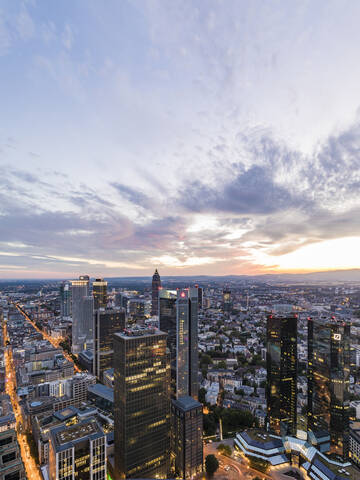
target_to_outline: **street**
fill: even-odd
[[[230,480],[249,480],[258,477],[262,479],[270,479],[270,476],[252,469],[248,465],[247,460],[241,459],[237,460],[219,453],[217,446],[221,443],[230,445],[233,449],[233,441],[228,439],[221,442],[217,442],[209,443],[204,445],[204,458],[210,454],[214,454],[218,459],[220,466],[217,472],[215,473],[214,478],[221,480],[220,477],[229,479]]]
[[[19,304],[15,304],[16,308],[33,327],[37,332],[38,332],[57,349],[61,348],[59,344],[60,342],[54,339],[45,332],[44,331],[39,329],[36,325],[30,318],[18,305]],[[72,363],[74,363],[70,355],[68,354],[62,349],[62,352],[65,358]],[[74,364],[74,368],[76,372],[81,372],[81,369],[75,364]]]
[[[10,397],[15,417],[16,423],[17,438],[20,448],[22,458],[28,479],[35,480],[42,480],[42,476],[33,458],[30,453],[30,448],[28,444],[26,436],[23,432],[23,421],[19,404],[16,392],[16,374],[13,362],[11,347],[6,347],[5,350],[4,357],[6,373],[6,392]],[[6,345],[9,339],[7,329],[6,322],[3,322],[3,331],[4,345]]]

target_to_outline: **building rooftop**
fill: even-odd
[[[57,450],[61,450],[71,448],[76,443],[82,440],[87,437],[93,439],[104,436],[104,434],[101,428],[93,416],[76,424],[67,427],[63,424],[55,428],[51,429],[51,436],[56,446]]]
[[[136,337],[146,336],[159,335],[165,335],[165,333],[154,327],[144,327],[136,326],[134,327],[125,329],[123,332],[116,332],[114,335],[127,340]]]
[[[180,409],[184,411],[192,410],[194,408],[202,407],[202,404],[191,397],[189,396],[184,396],[172,401],[175,406]]]
[[[88,392],[90,392],[107,400],[113,403],[114,401],[114,390],[111,388],[99,383],[95,384],[88,387]]]

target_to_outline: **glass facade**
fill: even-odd
[[[224,313],[230,313],[232,309],[231,292],[229,289],[224,289],[223,292],[223,309]]]
[[[106,308],[107,304],[107,282],[102,279],[96,279],[93,283],[92,288],[93,286],[94,308],[96,310],[100,308]]]
[[[203,441],[202,437],[203,431],[203,420],[202,405],[197,401],[189,397],[184,397],[172,401],[172,413],[171,446],[173,463],[172,468],[176,478],[188,479],[202,472],[203,466]]]
[[[157,268],[152,278],[152,302],[151,315],[158,315],[158,305],[159,291],[161,287],[161,281],[160,276],[157,270]]]
[[[198,399],[198,288],[179,289],[177,295],[177,321],[176,325],[177,329],[176,338],[176,397],[189,396]]]
[[[176,331],[177,333],[176,324],[176,305],[177,295],[176,291],[161,289],[159,292],[159,329],[167,333],[167,344],[170,351],[171,373],[171,391],[173,395],[175,395],[176,389]]]
[[[308,319],[308,427],[313,442],[330,435],[330,450],[346,458],[348,454],[349,434],[349,392],[350,370],[350,325],[333,318]],[[322,448],[326,451],[326,445]]]
[[[297,316],[277,316],[269,315],[267,319],[267,383],[266,387],[267,407],[267,419],[271,430],[279,435],[295,435],[297,428]]]
[[[115,446],[115,470],[119,478],[167,478],[169,471],[170,439],[170,361],[167,346],[167,334],[156,329],[135,328],[114,335],[114,402],[115,424],[114,432]]]
[[[101,308],[94,313],[94,364],[93,371],[99,380],[103,382],[103,375],[104,371],[113,367],[113,336],[115,332],[124,330],[126,325],[126,317],[124,309],[117,308],[113,309],[107,308]]]

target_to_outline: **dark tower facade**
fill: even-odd
[[[96,310],[100,308],[106,308],[107,304],[107,282],[102,279],[96,279],[93,283],[92,287],[93,287],[94,306],[94,310]]]
[[[176,478],[189,479],[202,472],[203,466],[203,418],[202,405],[191,397],[187,396],[172,401],[171,409],[172,413],[171,417],[172,421],[171,436],[172,454],[174,471]]]
[[[157,269],[156,269],[154,274],[152,278],[152,302],[151,315],[157,315],[159,314],[158,307],[159,291],[161,287],[161,281],[160,276]]]
[[[115,422],[114,429],[115,439],[114,451],[116,476],[120,479],[131,478],[168,478],[170,449],[170,366],[166,334],[156,329],[147,329],[138,327],[114,334],[114,412]]]
[[[198,292],[197,288],[189,288],[183,289],[177,291],[177,302],[176,306],[177,312],[176,353],[176,397],[190,396],[197,400],[198,398]]]
[[[172,395],[175,395],[176,389],[176,344],[177,322],[177,312],[176,308],[177,296],[177,292],[163,289],[159,291],[159,329],[167,333],[167,344],[170,351],[171,375],[171,389]]]
[[[329,450],[347,458],[349,445],[349,393],[350,371],[350,325],[333,318],[308,318],[308,428],[310,441],[324,451]]]
[[[103,372],[108,369],[113,368],[113,337],[115,332],[122,331],[125,329],[126,323],[126,317],[125,310],[121,308],[100,308],[94,312],[94,325],[93,329],[94,339],[93,343],[94,347],[93,364],[93,372],[102,383],[103,381]]]
[[[270,429],[275,433],[279,435],[296,435],[297,425],[297,316],[293,315],[279,316],[269,315],[267,319],[267,384],[266,388],[267,406],[267,419]]]

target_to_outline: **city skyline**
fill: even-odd
[[[60,2],[3,0],[0,11],[0,64],[2,73],[0,139],[1,194],[0,221],[0,278],[74,278],[86,270],[97,277],[151,276],[156,266],[163,275],[217,275],[325,271],[360,267],[357,252],[360,239],[359,204],[360,164],[358,157],[360,136],[359,95],[360,68],[357,63],[360,3],[328,1],[308,2],[212,1],[196,4],[190,1],[109,1],[105,6],[95,1]]]

